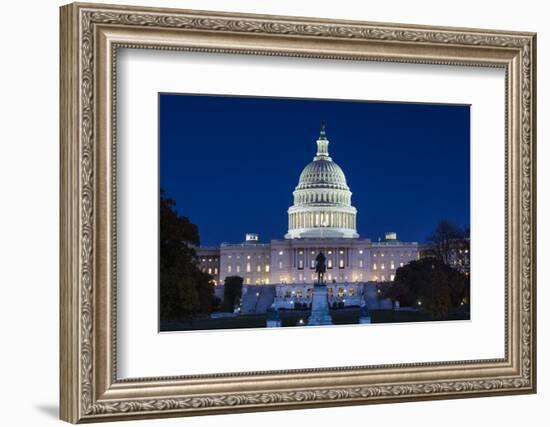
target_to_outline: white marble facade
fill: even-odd
[[[418,244],[393,241],[372,242],[368,239],[286,239],[284,240],[273,240],[268,244],[256,243],[224,244],[217,248],[202,248],[198,249],[199,261],[204,271],[213,275],[216,284],[223,284],[225,276],[242,276],[245,284],[287,284],[292,283],[312,284],[316,280],[315,267],[315,258],[321,250],[327,258],[326,283],[381,282],[394,280],[396,269],[418,258]]]
[[[328,148],[329,142],[322,124],[315,157],[303,170],[293,194],[293,204],[288,210],[288,231],[284,239],[261,243],[257,234],[247,233],[244,243],[231,244],[225,243],[217,247],[202,247],[197,250],[199,262],[203,270],[211,274],[215,284],[222,284],[227,276],[242,276],[246,285],[279,284],[313,284],[316,279],[315,270],[315,258],[321,250],[326,256],[327,269],[325,280],[327,284],[393,281],[398,268],[419,257],[419,251],[417,242],[400,242],[395,232],[387,232],[383,240],[374,242],[369,239],[360,239],[356,229],[356,208],[351,205],[351,193],[342,170],[329,155]]]

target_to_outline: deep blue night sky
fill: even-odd
[[[198,225],[202,245],[216,245],[222,242],[241,243],[246,232],[258,232],[262,242],[282,238],[287,230],[287,209],[292,203],[292,193],[302,170],[314,158],[320,122],[325,120],[330,155],[343,170],[352,193],[352,204],[358,209],[357,228],[361,237],[376,240],[387,231],[397,231],[399,240],[423,242],[442,218],[462,227],[470,224],[470,106],[244,97],[203,96],[175,94],[159,94],[160,184],[168,196],[176,200],[178,211]]]

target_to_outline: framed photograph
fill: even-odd
[[[529,393],[536,392],[536,333],[535,33],[452,28],[73,3],[61,8],[61,314],[61,419],[74,423],[100,421]]]

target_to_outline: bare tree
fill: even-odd
[[[463,230],[446,220],[442,220],[436,227],[433,233],[428,237],[428,241],[431,245],[430,254],[446,264],[450,264],[452,254],[458,250],[463,250],[468,248],[469,244],[469,228]]]

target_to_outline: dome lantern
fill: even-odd
[[[325,127],[325,123],[321,122],[320,134],[317,143],[317,151],[316,156],[313,160],[318,160],[322,159],[333,160],[329,157],[328,148],[329,141],[326,137]]]

